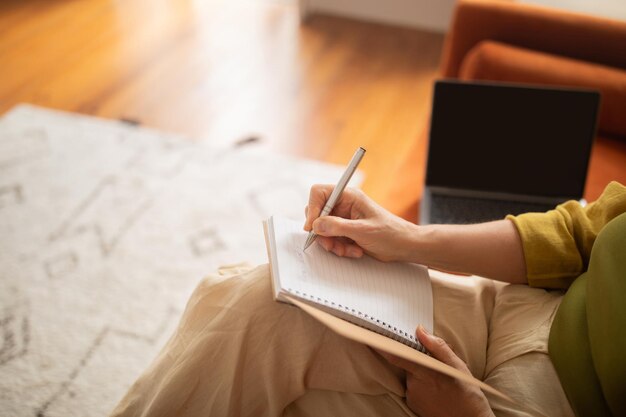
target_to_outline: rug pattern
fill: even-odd
[[[341,167],[274,154],[257,145],[215,147],[136,126],[22,105],[0,118],[0,416],[105,416],[160,349],[176,324],[189,295],[202,276],[223,264],[245,261],[255,264],[266,262],[261,220],[274,213],[302,219],[310,185],[316,182],[334,183],[341,174]]]

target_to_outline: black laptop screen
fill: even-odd
[[[478,84],[441,81],[436,83],[431,123],[426,185],[484,191],[555,197],[581,198],[583,192],[592,141],[594,136],[599,94],[595,92],[560,89],[548,89],[506,85]]]

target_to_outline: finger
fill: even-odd
[[[334,244],[334,238],[321,236],[318,235],[315,241],[327,251],[332,251]]]
[[[317,219],[313,222],[313,231],[317,234],[322,236],[339,237],[347,237],[356,241],[357,239],[355,238],[358,233],[359,227],[361,227],[361,223],[357,220],[350,220],[335,216],[324,216]]]
[[[308,207],[304,229],[307,230],[311,230],[313,221],[318,218],[332,191],[334,189],[334,185],[323,184],[316,184],[311,187],[309,198]]]
[[[355,258],[360,258],[362,257],[364,253],[363,249],[359,246],[353,243],[345,243],[345,255],[346,257]]]
[[[308,218],[308,215],[309,207],[307,204],[304,209],[305,219],[305,224],[303,227],[304,230],[306,231],[310,231],[311,229],[310,225],[308,225],[306,219]],[[308,229],[307,227],[308,226]]]
[[[313,221],[319,217],[331,194],[335,187],[334,185],[318,185],[312,186],[310,194],[308,208],[308,213],[306,211],[305,230],[309,230],[312,226]],[[359,190],[348,187],[343,192],[333,208],[331,215],[346,218],[354,218],[354,206],[357,200],[367,197]]]
[[[354,211],[353,209],[357,203],[359,199],[363,198],[364,194],[360,190],[349,187],[344,190],[339,199],[336,203],[333,209],[330,214],[331,215],[350,219],[354,218]]]
[[[341,239],[335,238],[333,243],[332,252],[336,255],[341,257],[358,258],[363,257],[363,250],[358,245],[347,243]]]
[[[429,334],[424,327],[420,325],[417,330],[416,333],[418,339],[433,357],[441,361],[458,369],[464,369],[465,363],[455,354],[447,343],[442,338]]]
[[[346,239],[342,238],[326,237],[318,235],[316,241],[327,251],[333,252],[335,254],[342,257],[359,258],[363,256],[364,252],[362,248],[356,244]]]

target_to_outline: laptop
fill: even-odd
[[[582,200],[593,139],[595,135],[596,123],[600,94],[595,91],[560,88],[548,88],[523,85],[475,82],[470,83],[444,80],[435,83],[429,141],[425,188],[420,208],[420,224],[467,224],[502,219],[508,214],[516,215],[526,212],[544,212],[567,200]]]

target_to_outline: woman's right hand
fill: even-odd
[[[411,261],[411,241],[417,231],[417,226],[392,214],[377,204],[358,189],[346,188],[329,216],[319,217],[320,213],[333,190],[335,185],[315,185],[311,189],[308,205],[305,210],[306,218],[304,230],[309,231],[313,230],[318,236],[317,241],[326,251],[331,251],[337,255],[356,258],[360,257],[365,253],[385,262],[392,261]]]

